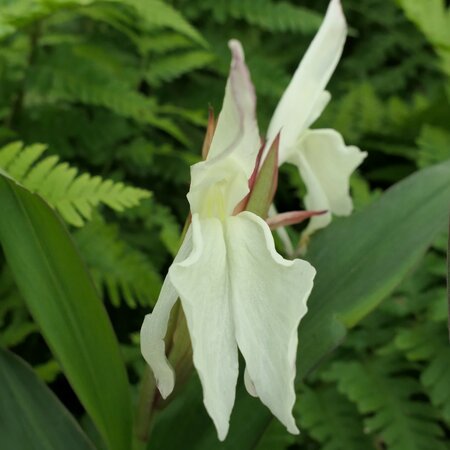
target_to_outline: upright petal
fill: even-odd
[[[294,379],[296,370],[297,330],[300,321],[307,311],[306,302],[312,288],[315,269],[308,263],[299,259],[292,261],[283,259],[275,250],[273,238],[267,225],[262,219],[250,212],[245,212],[226,220],[226,237],[228,245],[228,261],[230,270],[231,294],[237,343],[246,361],[247,376],[246,385],[250,393],[257,393],[261,400],[287,428],[292,433],[298,432],[292,412],[295,401]]]
[[[253,170],[255,161],[260,145],[260,138],[256,116],[256,95],[245,60],[244,52],[241,43],[236,40],[230,40],[229,45],[232,55],[232,59],[229,76],[226,87],[224,100],[208,155],[208,161],[229,156],[237,159],[246,171],[249,177]]]
[[[346,146],[342,137],[339,133],[332,129],[308,130],[297,144],[296,150],[289,161],[297,165],[300,171],[301,176],[307,188],[307,194],[305,198],[305,207],[309,210],[327,210],[328,213],[312,217],[306,230],[307,235],[315,230],[327,226],[331,220],[331,214],[342,216],[349,215],[353,207],[349,189],[349,180],[352,173],[361,163],[368,154],[353,146]]]
[[[223,104],[206,161],[200,162],[191,167],[191,186],[188,196],[192,213],[199,213],[203,218],[205,210],[211,212],[216,218],[222,215],[214,213],[215,209],[231,214],[235,207],[249,192],[248,181],[253,171],[261,143],[256,118],[256,97],[248,69],[245,63],[244,53],[241,44],[233,39],[229,44],[232,54],[232,61]],[[215,202],[219,208],[211,208]]]
[[[140,333],[141,351],[146,361],[153,371],[157,385],[162,397],[165,398],[173,391],[175,378],[173,370],[166,357],[164,337],[165,337],[171,310],[178,298],[178,294],[168,276],[166,276],[157,302],[151,314],[146,315]],[[192,247],[192,231],[190,226],[187,232],[182,245],[175,259],[173,265],[177,262],[182,261],[191,253]]]
[[[195,214],[192,221],[194,250],[188,259],[171,267],[169,275],[180,296],[183,308],[185,313],[193,347],[193,360],[202,384],[206,409],[213,420],[220,440],[224,440],[228,431],[230,414],[234,404],[236,383],[238,375],[238,357],[229,298],[229,275],[227,267],[227,257],[222,224],[218,219],[208,219],[200,220]]]
[[[329,95],[324,90],[336,67],[342,53],[347,33],[346,23],[339,0],[331,0],[325,18],[319,30],[300,63],[289,85],[283,95],[276,109],[268,129],[267,142],[267,148],[270,148],[271,143],[281,129],[280,152],[280,164],[287,160],[294,144],[302,132],[306,130],[319,115],[329,99]]]

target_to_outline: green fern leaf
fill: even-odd
[[[397,0],[409,19],[417,25],[417,26],[424,34],[435,48],[442,61],[444,71],[450,76],[450,8],[446,4],[444,0]]]
[[[330,126],[340,131],[346,139],[353,142],[359,140],[364,133],[377,131],[383,126],[386,114],[384,106],[371,85],[366,83],[355,86],[343,97],[331,105],[321,117],[317,123],[317,127]]]
[[[419,136],[417,143],[419,147],[419,152],[417,160],[419,167],[424,167],[450,159],[450,132],[441,128],[434,127],[430,125],[424,125]]]
[[[182,143],[188,144],[189,140],[181,129],[170,119],[159,114],[159,106],[154,98],[150,98],[138,92],[127,83],[118,79],[116,75],[99,62],[99,58],[93,59],[88,55],[84,56],[77,50],[64,47],[47,58],[44,64],[36,66],[30,88],[30,95],[37,104],[53,104],[57,102],[70,102],[106,108],[120,116],[132,119],[137,122],[149,124],[166,132]]]
[[[438,423],[436,411],[427,403],[416,400],[417,396],[423,395],[423,390],[419,382],[413,378],[402,374],[405,370],[405,365],[400,361],[390,360],[379,357],[372,361],[364,363],[355,361],[335,363],[325,377],[326,379],[336,381],[340,392],[346,395],[357,407],[360,412],[367,415],[364,421],[365,428],[369,433],[377,435],[386,444],[388,449],[397,450],[442,450],[447,449],[442,440],[443,432]]]
[[[180,50],[188,48],[192,48],[192,41],[184,36],[174,32],[168,31],[158,31],[160,32],[145,35],[141,37],[140,42],[141,48],[143,53],[150,52],[154,54],[164,54],[171,51]]]
[[[300,418],[300,428],[307,430],[312,437],[320,443],[322,450],[347,450],[374,449],[373,444],[363,430],[363,422],[354,405],[350,402],[332,386],[328,386],[324,388],[311,388],[303,386],[300,392],[293,412]]]
[[[192,50],[181,53],[169,54],[154,60],[150,63],[150,67],[145,76],[147,81],[151,84],[157,86],[163,81],[170,81],[177,78],[190,71],[210,65],[214,59],[214,55],[208,51],[200,50]]]
[[[401,331],[398,335],[395,342],[398,348],[404,351],[407,357],[412,361],[425,361],[426,365],[421,375],[421,381],[430,396],[432,403],[438,407],[447,423],[450,423],[450,348],[445,322],[427,323],[412,329]]]
[[[18,0],[5,5],[1,4],[2,9],[0,17],[0,39],[4,38],[16,32],[19,28],[24,27],[32,23],[63,9],[87,6],[97,0]]]
[[[121,239],[117,226],[104,223],[101,219],[97,218],[75,233],[75,239],[84,258],[90,269],[97,286],[105,293],[113,305],[120,306],[122,297],[128,306],[134,307],[138,304],[147,306],[153,305],[157,298],[161,285],[160,276],[144,254]]]
[[[85,173],[78,176],[78,170],[65,163],[60,163],[57,156],[47,157],[35,163],[45,150],[45,146],[35,145],[24,147],[19,143],[13,143],[0,150],[0,168],[28,189],[39,194],[52,206],[58,211],[67,222],[75,226],[82,226],[85,220],[90,220],[93,208],[104,204],[119,212],[131,207],[138,205],[141,200],[149,197],[150,193],[142,189],[127,186],[120,182],[114,182],[110,180],[104,180],[98,176],[93,177]]]
[[[185,35],[205,47],[209,46],[198,31],[175,9],[169,4],[159,0],[112,0],[122,4],[127,4],[131,6],[135,9],[137,14],[144,22],[152,27],[166,27]]]
[[[229,17],[234,19],[243,20],[252,25],[258,26],[265,30],[271,31],[311,33],[317,30],[320,25],[322,19],[321,15],[312,10],[283,1],[261,0],[217,0],[213,2],[206,2],[198,0],[196,6],[200,9],[207,10],[211,10],[215,18],[218,22],[223,23]]]

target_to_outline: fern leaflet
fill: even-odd
[[[300,418],[300,422],[301,428],[308,430],[311,436],[320,443],[322,450],[352,450],[369,449],[374,448],[368,437],[363,430],[363,423],[354,405],[350,402],[332,386],[328,386],[322,389],[318,388],[313,389],[303,386],[298,397],[294,411]]]
[[[376,360],[364,363],[355,361],[335,363],[325,378],[337,381],[339,391],[346,395],[350,400],[356,404],[360,412],[367,415],[364,421],[365,427],[371,434],[378,434],[390,450],[443,450],[447,448],[441,439],[443,434],[442,430],[436,422],[436,412],[429,404],[415,400],[417,396],[423,395],[422,386],[413,378],[402,374],[405,368],[401,362],[384,359],[379,356]]]
[[[202,50],[193,50],[180,53],[166,55],[151,62],[150,67],[146,75],[146,78],[149,83],[156,86],[160,85],[162,81],[170,81],[179,77],[186,73],[209,65],[214,60],[214,56],[212,53]]]
[[[93,208],[104,204],[119,212],[131,207],[138,205],[141,200],[149,197],[150,193],[145,190],[124,185],[123,183],[105,180],[98,176],[92,176],[86,173],[79,175],[77,169],[65,163],[60,163],[58,156],[51,156],[38,160],[46,149],[44,145],[38,144],[25,147],[19,141],[8,145],[0,150],[0,167],[10,176],[31,191],[40,195],[52,206],[58,211],[67,222],[75,226],[82,226],[86,220],[90,220]]]
[[[433,404],[439,407],[445,420],[450,424],[450,348],[447,333],[443,322],[437,323],[429,323],[410,329],[400,332],[396,339],[396,343],[397,347],[405,352],[407,357],[413,361],[426,361],[426,366],[421,375],[421,381],[429,394]]]
[[[97,218],[75,233],[75,239],[84,258],[90,269],[97,287],[105,292],[113,305],[119,306],[122,297],[129,307],[136,307],[137,304],[150,305],[154,303],[158,295],[161,285],[160,276],[150,262],[143,253],[128,244],[120,238],[117,226],[104,223],[101,219]]]

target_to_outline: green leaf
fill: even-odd
[[[20,358],[7,351],[0,349],[0,383],[2,391],[0,398],[0,426],[1,446],[2,450],[16,450],[20,449],[41,450],[93,450],[94,448],[74,419],[51,391],[47,387]]]
[[[321,15],[310,9],[283,1],[263,0],[217,0],[213,2],[201,2],[202,6],[205,10],[210,9],[217,21],[224,23],[226,18],[230,17],[240,20],[244,20],[254,27],[260,27],[265,30],[272,31],[311,33],[317,30],[320,25],[322,19]]]
[[[397,0],[399,4],[404,11],[406,15],[423,33],[434,47],[441,59],[444,72],[450,75],[450,8],[447,7],[444,0]]]
[[[112,449],[129,450],[131,435],[131,408],[126,374],[117,341],[107,315],[74,245],[65,227],[48,205],[39,197],[29,192],[4,176],[0,176],[0,203],[2,207],[0,222],[0,240],[8,263],[29,309],[77,395]]]
[[[146,80],[153,86],[157,86],[161,85],[163,81],[171,81],[187,73],[210,65],[214,60],[214,56],[211,52],[203,50],[188,50],[183,52],[171,53],[152,60],[149,69],[145,75]]]
[[[450,132],[447,130],[429,125],[424,125],[417,141],[419,149],[417,160],[419,167],[424,167],[450,159]]]
[[[442,322],[432,323],[425,323],[411,329],[401,330],[396,338],[395,343],[398,348],[406,353],[407,358],[413,361],[425,361],[426,365],[423,370],[421,376],[421,381],[431,399],[432,404],[440,408],[444,420],[450,424],[450,346],[448,340],[447,330]]]
[[[341,394],[333,386],[309,388],[302,385],[294,411],[299,417],[300,428],[308,431],[311,436],[321,444],[321,450],[358,450],[363,449],[367,450],[375,448],[364,431],[362,421],[354,405],[345,397]]]
[[[120,306],[122,297],[130,308],[136,307],[138,303],[142,305],[153,305],[157,298],[162,284],[158,273],[144,253],[133,247],[121,238],[117,226],[105,223],[101,218],[96,218],[74,234],[75,239],[79,249],[90,270],[96,285],[107,294],[113,305]]]
[[[450,196],[450,161],[443,164],[425,169],[409,177],[389,190],[380,198],[361,211],[346,219],[336,220],[326,229],[320,232],[311,244],[308,257],[317,270],[314,289],[308,302],[309,312],[300,325],[298,361],[298,372],[302,378],[323,360],[344,338],[346,329],[355,325],[386,298],[420,259],[437,234],[446,226],[448,218],[448,200]],[[199,425],[198,412],[201,408],[201,391],[197,385],[197,391],[193,388],[178,411],[178,420],[184,423],[184,433],[181,441],[165,427],[163,416],[158,423],[152,437],[155,448],[176,449],[189,444],[197,450],[229,449],[252,450],[273,419],[269,411],[256,399],[251,398],[242,387],[238,391],[227,440],[220,445],[212,426]],[[170,405],[163,414],[171,415],[171,421],[177,420],[176,406]]]
[[[92,176],[86,173],[79,175],[78,170],[65,163],[60,163],[58,156],[50,156],[38,161],[42,154],[46,149],[46,145],[36,144],[25,147],[19,142],[14,142],[0,149],[0,167],[10,176],[32,192],[38,193],[52,206],[56,209],[69,224],[76,226],[82,226],[86,220],[91,220],[92,210],[102,204],[106,204],[111,208],[120,212],[127,208],[133,207],[139,204],[141,200],[149,197],[151,192],[109,180],[105,180],[98,176]]]
[[[368,415],[365,420],[365,428],[369,433],[378,435],[388,448],[399,450],[446,450],[443,438],[443,431],[435,421],[436,417],[435,410],[428,404],[419,400],[423,392],[419,382],[414,378],[404,374],[405,366],[401,358],[396,354],[392,360],[380,358],[364,362],[355,361],[341,362],[334,364],[327,377],[337,381],[339,391],[346,395],[350,400],[356,404],[360,412]]]
[[[169,4],[163,1],[157,0],[112,0],[115,2],[126,4],[132,6],[145,23],[149,24],[152,27],[166,27],[174,30],[188,37],[205,47],[209,46],[199,32],[175,9]]]

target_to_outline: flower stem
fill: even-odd
[[[135,426],[135,438],[136,442],[135,446],[136,450],[140,448],[145,448],[148,441],[151,427],[155,414],[156,387],[153,375],[149,367],[146,366],[142,379],[140,389],[138,402],[137,406]]]

